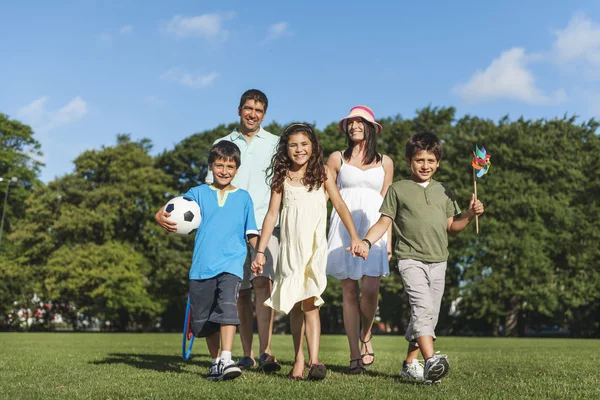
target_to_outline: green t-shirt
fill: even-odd
[[[451,190],[441,183],[432,179],[426,188],[411,180],[405,179],[394,183],[389,187],[379,212],[393,219],[395,233],[397,238],[394,253],[399,259],[412,259],[427,262],[442,262],[448,259],[447,219],[460,214],[460,209]]]

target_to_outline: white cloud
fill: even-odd
[[[178,38],[195,37],[199,37],[211,40],[225,40],[228,35],[228,31],[223,28],[223,22],[227,19],[233,17],[233,14],[218,14],[205,14],[197,16],[187,17],[178,15],[173,17],[170,21],[163,26],[163,32],[174,36]]]
[[[58,127],[68,125],[78,121],[86,115],[88,110],[87,103],[81,97],[77,96],[61,108],[55,111],[50,111],[46,109],[46,105],[48,98],[44,96],[33,101],[29,104],[21,108],[16,114],[27,123],[33,126],[36,131],[47,132]]]
[[[600,66],[600,26],[589,19],[583,13],[576,13],[570,20],[566,28],[555,32],[556,38],[553,46],[559,63],[566,63],[584,61],[592,64],[596,66]]]
[[[165,101],[155,95],[144,96],[144,101],[148,104],[159,107],[161,107],[165,105]]]
[[[289,24],[286,22],[280,22],[269,26],[267,36],[264,41],[268,41],[273,40],[283,35],[288,32]]]
[[[463,84],[456,85],[453,90],[457,94],[465,101],[474,103],[487,101],[501,98],[518,100],[531,104],[540,104],[552,101],[558,102],[565,100],[566,94],[561,89],[550,97],[546,95],[535,86],[535,79],[532,73],[527,67],[531,60],[523,48],[515,47],[504,52],[489,65],[484,71],[478,70],[472,76],[469,81]]]
[[[133,32],[133,26],[131,25],[125,25],[121,27],[119,32],[121,33],[119,34],[125,35],[129,34]]]
[[[112,35],[107,33],[103,33],[99,35],[98,34],[98,38],[102,43],[109,44],[112,42]]]
[[[173,68],[168,71],[164,73],[161,77],[166,80],[178,83],[180,85],[192,88],[201,88],[206,87],[212,84],[218,77],[220,73],[214,72],[207,74],[194,74],[179,68]]]

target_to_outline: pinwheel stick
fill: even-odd
[[[477,193],[476,176],[476,172],[474,168],[473,169],[473,177],[474,195],[474,199],[476,202],[477,198]],[[475,218],[476,224],[476,231],[477,235],[479,232],[478,217],[476,214]]]

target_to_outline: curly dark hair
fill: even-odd
[[[323,152],[316,134],[313,127],[309,124],[305,123],[294,123],[285,128],[280,137],[276,151],[272,158],[271,163],[267,170],[267,182],[271,181],[271,189],[278,193],[282,193],[285,180],[289,170],[293,163],[288,156],[288,144],[290,136],[299,133],[303,133],[312,142],[312,153],[307,164],[306,172],[301,182],[311,191],[319,189],[327,179],[323,159]]]

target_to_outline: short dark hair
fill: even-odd
[[[229,141],[223,140],[213,145],[209,154],[208,161],[209,165],[213,164],[217,159],[223,159],[228,161],[232,160],[236,163],[236,167],[240,168],[239,167],[241,163],[241,155],[240,150],[237,145]]]
[[[443,152],[442,148],[442,144],[438,137],[432,131],[425,131],[413,135],[407,142],[405,151],[405,155],[410,161],[419,151],[426,151],[434,154],[438,162],[442,159]]]
[[[268,106],[268,100],[266,95],[261,91],[257,89],[250,89],[243,93],[241,97],[239,107],[237,108],[242,108],[246,101],[251,100],[262,103],[264,106],[264,112],[266,113]]]

